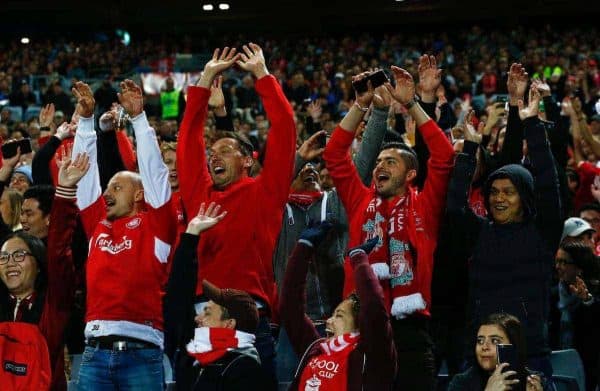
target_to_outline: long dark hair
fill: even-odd
[[[480,327],[484,325],[493,325],[504,331],[508,338],[510,343],[516,348],[518,360],[517,368],[511,368],[511,370],[516,370],[520,383],[513,386],[513,390],[525,390],[526,386],[527,372],[526,366],[527,360],[527,351],[526,340],[520,320],[515,316],[505,313],[496,313],[488,316],[481,322]]]
[[[22,320],[29,323],[37,323],[40,318],[48,281],[47,272],[47,264],[46,247],[42,241],[38,238],[29,234],[19,231],[8,235],[3,239],[0,247],[9,240],[17,238],[23,241],[29,249],[29,251],[36,262],[39,270],[34,285],[34,289],[36,293],[36,298],[31,310],[27,312]],[[7,287],[2,283],[0,286],[0,321],[12,320],[12,314],[8,312],[9,294]]]

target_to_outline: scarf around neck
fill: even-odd
[[[379,235],[379,243],[369,255],[369,261],[375,273],[380,280],[388,306],[391,306],[391,314],[398,318],[403,318],[416,311],[425,309],[426,305],[422,295],[419,291],[414,272],[416,260],[412,253],[417,249],[411,245],[411,229],[413,234],[422,228],[415,210],[411,208],[411,193],[407,191],[406,195],[389,200],[385,200],[378,196],[372,199],[364,213],[361,239],[362,243]]]
[[[288,200],[289,203],[301,208],[306,209],[311,205],[317,201],[323,196],[323,192],[319,191],[301,191],[297,192],[289,193]]]
[[[194,338],[186,345],[186,349],[189,355],[193,357],[203,366],[210,364],[224,356],[229,351],[237,349],[249,348],[254,346],[255,339],[255,335],[237,330],[225,328],[207,327],[195,328]]]

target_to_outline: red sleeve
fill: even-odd
[[[210,93],[208,89],[200,87],[190,86],[188,90],[187,102],[178,137],[177,154],[177,165],[180,193],[187,216],[192,216],[196,214],[203,199],[208,199],[208,189],[213,185],[207,166],[204,138],[204,127]]]
[[[128,137],[126,133],[121,131],[117,131],[116,134],[119,152],[126,170],[132,171],[136,171],[137,165],[136,157],[133,148],[131,141]]]
[[[361,341],[367,360],[367,372],[374,376],[379,376],[383,378],[393,378],[396,370],[396,352],[393,340],[393,334],[389,314],[385,302],[383,290],[369,263],[368,256],[364,252],[355,255],[349,259],[353,267],[353,277],[360,302],[360,320]]]
[[[168,202],[158,208],[154,209],[148,205],[148,213],[155,235],[162,241],[172,246],[177,238],[177,224],[178,220],[171,202]]]
[[[278,206],[283,207],[287,200],[294,173],[294,158],[296,150],[296,125],[294,121],[294,113],[277,80],[270,74],[256,81],[255,88],[261,99],[271,126],[267,140],[266,152],[262,170],[260,176],[257,180],[261,182],[260,189]]]
[[[351,219],[360,203],[369,194],[369,189],[363,184],[353,163],[350,156],[349,149],[354,138],[354,134],[343,129],[338,125],[326,146],[323,156],[325,160],[327,168],[334,182],[336,188],[345,208],[349,219]]]
[[[101,195],[96,201],[86,208],[80,211],[80,215],[83,227],[87,238],[91,239],[96,227],[102,220],[106,218],[106,214],[104,198]]]
[[[286,270],[281,294],[279,304],[279,317],[289,337],[291,343],[296,353],[301,356],[312,343],[320,337],[313,324],[306,314],[306,282],[308,270],[308,263],[313,258],[314,250],[308,245],[298,242],[289,259]]]
[[[428,169],[427,173],[427,177],[420,197],[423,197],[425,216],[430,232],[437,236],[440,222],[446,203],[446,198],[450,174],[453,168],[454,156],[454,151],[452,145],[442,131],[434,121],[430,119],[418,128],[430,152],[430,157],[427,164]]]
[[[574,199],[574,203],[575,211],[578,211],[584,204],[592,203],[596,201],[592,195],[591,190],[591,186],[593,183],[596,176],[600,174],[600,170],[592,164],[588,162],[582,162],[579,166],[577,171],[579,175],[580,181],[579,187],[575,195]]]
[[[51,308],[60,308],[64,311],[70,311],[73,299],[75,284],[75,275],[71,248],[72,238],[76,225],[77,207],[74,199],[63,198],[55,195],[50,215],[50,221],[48,235],[48,247],[47,251],[48,257],[48,279],[47,300],[51,304]]]
[[[273,205],[277,205],[283,208],[288,199],[289,187],[293,179],[293,175],[296,141],[296,130],[293,111],[278,82],[271,74],[258,80],[255,85],[256,91],[260,96],[271,126],[269,130],[266,145],[266,153],[261,174],[257,180],[261,183],[258,188],[264,190],[264,194],[273,201]]]

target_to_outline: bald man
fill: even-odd
[[[96,157],[96,133],[93,127],[94,100],[90,88],[83,83],[76,83],[73,93],[78,100],[77,110],[81,112],[74,144],[74,153],[86,151],[89,155],[91,168],[81,181],[77,194],[83,225],[90,242],[86,269],[87,299],[85,336],[87,345],[84,352],[79,377],[79,390],[111,389],[162,390],[164,380],[162,367],[163,333],[162,299],[168,275],[167,263],[170,251],[175,239],[177,220],[170,203],[171,193],[168,168],[163,162],[154,131],[149,125],[143,109],[143,100],[140,88],[130,81],[121,83],[120,102],[131,118],[137,142],[137,153],[140,173],[121,171],[110,179],[106,190],[102,195]]]

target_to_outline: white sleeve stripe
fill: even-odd
[[[154,208],[158,208],[170,201],[171,195],[171,188],[168,179],[169,171],[163,160],[154,130],[149,125],[145,112],[143,112],[131,120],[135,133],[137,144],[137,150],[138,164],[143,185],[146,202]]]
[[[101,193],[100,179],[97,162],[97,148],[96,141],[97,137],[94,128],[94,116],[87,118],[80,117],[77,130],[75,134],[75,138],[73,147],[72,156],[76,156],[79,153],[87,152],[89,158],[90,168],[80,181],[78,185],[77,196],[77,205],[81,211],[92,204],[100,197]]]

